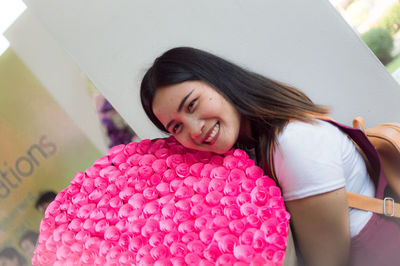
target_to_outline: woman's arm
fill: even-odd
[[[350,247],[350,239],[348,209],[346,193],[344,187],[330,192],[321,194],[301,199],[286,202],[287,207],[291,215],[293,229],[298,245],[307,265],[314,266],[336,266],[347,265]]]

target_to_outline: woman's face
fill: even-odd
[[[188,81],[157,89],[152,106],[154,114],[169,132],[184,146],[188,148],[205,151],[209,151],[221,154],[229,150],[236,142],[239,136],[241,119],[240,115],[233,105],[209,85],[201,81]]]

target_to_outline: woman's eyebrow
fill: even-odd
[[[191,91],[183,98],[178,107],[177,112],[180,112],[182,109],[186,101],[190,96],[193,93],[194,89]],[[169,131],[168,129],[171,125],[172,124],[173,124],[175,120],[171,120],[170,123],[169,121],[165,128]]]
[[[182,100],[177,110],[177,112],[180,112],[186,101],[190,96],[193,92],[194,90],[194,89],[188,93]]]

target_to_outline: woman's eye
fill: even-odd
[[[181,123],[177,123],[177,125],[176,123],[172,129],[172,133],[175,134],[176,134],[179,129],[181,125]]]
[[[195,104],[197,100],[198,99],[195,99],[191,101],[188,105],[188,111],[191,112],[193,111]]]

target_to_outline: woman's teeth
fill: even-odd
[[[211,133],[205,141],[206,142],[210,143],[217,134],[219,130],[219,123],[217,123],[213,129]]]

